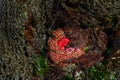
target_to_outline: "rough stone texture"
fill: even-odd
[[[33,68],[32,65],[33,62],[31,58],[34,53],[35,55],[35,48],[32,48],[27,41],[25,36],[23,32],[25,28],[25,21],[28,19],[29,15],[28,17],[27,13],[31,12],[35,21],[35,25],[33,24],[32,26],[35,30],[35,36],[36,42],[33,43],[38,44],[46,43],[42,41],[46,39],[45,32],[46,34],[45,26],[46,18],[51,16],[50,15],[52,2],[52,0],[32,0],[0,0],[0,37],[0,79],[3,80],[5,79],[10,80],[8,79],[14,80],[12,79],[18,80],[26,78],[31,79],[32,75]],[[38,46],[37,44],[36,46]]]
[[[28,47],[25,39],[22,33],[22,29],[21,27],[23,26],[19,25],[18,26],[17,19],[18,21],[17,16],[20,13],[16,14],[17,8],[18,10],[17,6],[17,2],[8,0],[1,0],[1,6],[0,4],[1,8],[1,15],[0,15],[2,19],[0,20],[2,20],[0,26],[0,36],[1,34],[0,41],[1,44],[0,45],[1,46],[0,49],[0,79],[14,79],[19,80],[20,78],[24,79],[22,78],[28,78],[28,77],[30,78],[32,71],[32,67],[31,62],[32,64],[31,58],[30,58],[32,53],[33,53],[30,48],[29,50],[29,45]],[[4,4],[4,8],[3,6]]]

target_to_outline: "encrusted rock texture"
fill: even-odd
[[[97,56],[99,59],[97,60],[101,60],[101,54],[106,48],[106,36],[102,30],[100,29],[105,28],[119,27],[120,25],[120,20],[118,16],[120,13],[120,1],[118,0],[79,0],[47,0],[0,0],[0,79],[2,80],[6,79],[11,80],[19,80],[32,79],[33,68],[32,63],[33,63],[32,59],[32,55],[35,54],[40,54],[40,50],[45,46],[47,46],[48,36],[51,36],[51,32],[55,30],[57,28],[62,28],[64,32],[66,37],[71,40],[69,44],[65,47],[74,47],[81,48],[83,43],[84,47],[90,45],[91,48],[95,47],[98,49],[93,50],[89,50],[87,54],[80,56],[80,58],[78,61],[77,59],[70,61],[75,63],[78,64],[80,59],[83,59],[80,66],[81,66],[84,61],[87,56],[88,55],[92,55],[92,58],[88,58],[90,62],[87,62],[91,64],[96,60],[96,57],[93,61],[93,58]],[[93,40],[95,46],[92,46],[93,42],[89,44],[88,36],[90,35],[92,40]],[[89,27],[100,27],[98,28],[86,29],[80,29],[82,28],[86,28]],[[73,30],[73,33],[69,33],[70,31],[68,30]],[[96,52],[100,52],[99,55],[95,54]],[[65,61],[65,63],[69,63],[69,61]],[[81,39],[80,41],[78,38],[79,36]],[[79,28],[78,31],[76,31],[78,27]],[[79,35],[77,34],[82,33]],[[99,37],[95,36],[98,35]],[[118,39],[117,36],[116,39]],[[85,63],[84,66],[86,66]],[[69,29],[66,28],[68,27]],[[91,33],[88,32],[90,31]],[[70,36],[72,35],[73,37]],[[78,39],[73,39],[76,38]],[[76,45],[79,44],[81,45]]]
[[[47,1],[49,0],[0,0],[0,40],[0,80],[25,80],[27,79],[32,80],[33,74],[33,65],[32,55],[37,54],[39,54],[40,49],[44,46],[46,38],[46,30],[45,28],[46,18],[49,18],[51,14],[52,4],[53,1],[51,0]]]

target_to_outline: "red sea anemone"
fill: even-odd
[[[62,50],[64,50],[66,45],[71,41],[67,38],[62,38],[62,39],[58,41],[58,47]]]

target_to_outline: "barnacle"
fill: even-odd
[[[80,49],[69,48],[63,49],[59,48],[59,43],[58,45],[59,40],[63,38],[66,39],[68,44],[69,41],[67,38],[65,38],[65,35],[62,29],[58,29],[54,31],[53,32],[53,37],[54,35],[55,39],[50,38],[48,42],[49,50],[49,54],[51,59],[56,65],[61,66],[66,65],[64,64],[63,63],[63,62],[68,60],[72,58],[77,58],[83,54],[85,54],[83,53],[85,52]],[[62,46],[68,45],[65,43],[66,44]],[[71,50],[73,51],[70,51]]]
[[[50,37],[48,41],[49,52],[49,56],[52,62],[56,65],[60,67],[63,67],[69,64],[75,64],[80,66],[81,67],[86,68],[91,66],[92,65],[102,61],[104,57],[102,55],[103,50],[106,50],[106,47],[100,48],[103,46],[99,46],[99,43],[95,40],[102,41],[100,42],[104,44],[104,46],[106,46],[106,43],[107,45],[106,37],[107,37],[105,33],[101,31],[99,32],[103,33],[101,37],[100,33],[97,31],[94,30],[96,29],[91,30],[93,29],[88,29],[86,30],[78,28],[77,32],[76,29],[72,28],[67,28],[67,27],[64,29],[60,29],[60,28],[53,31],[53,36],[55,37]],[[85,48],[88,47],[89,47],[89,49],[86,53],[85,51]],[[94,36],[99,36],[99,39],[98,37],[94,38],[96,37]],[[96,35],[93,35],[94,34]],[[89,38],[90,37],[92,38]]]

